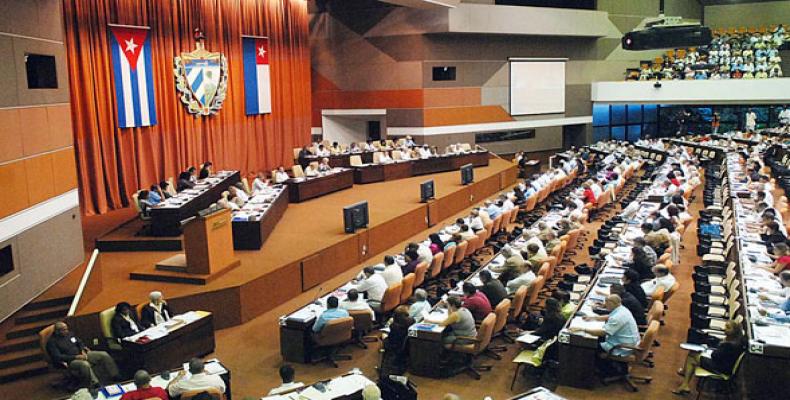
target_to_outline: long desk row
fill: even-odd
[[[458,170],[462,165],[471,164],[475,167],[487,166],[489,163],[489,155],[487,151],[474,151],[468,153],[439,156],[423,159],[396,161],[391,163],[379,164],[366,164],[359,166],[354,166],[354,183],[361,184],[393,180],[407,178],[416,176]]]
[[[605,256],[602,266],[592,275],[579,275],[571,293],[571,300],[577,304],[574,316],[568,320],[558,336],[559,350],[559,382],[563,385],[582,388],[593,388],[598,381],[594,373],[599,346],[599,338],[580,331],[572,331],[576,328],[602,329],[604,321],[586,321],[583,317],[597,315],[594,311],[605,299],[612,283],[620,283],[625,271],[623,263],[630,260],[632,240],[642,234],[640,226],[652,213],[659,209],[661,196],[650,196],[661,183],[656,180],[651,188],[645,189],[637,198],[639,209],[630,219],[612,229],[612,233],[619,236],[619,241],[607,246],[609,253]],[[668,165],[664,164],[662,168],[666,169]],[[665,156],[661,161],[667,161]]]
[[[149,213],[151,221],[150,233],[154,236],[177,236],[181,234],[181,221],[197,215],[199,211],[203,210],[221,198],[221,194],[232,185],[240,182],[240,171],[219,171],[216,175],[198,182],[194,188],[185,190],[151,208]]]
[[[288,204],[288,191],[284,185],[276,185],[251,197],[247,203],[239,210],[233,211],[232,216],[232,225],[233,245],[235,250],[256,250],[260,249],[286,211]]]
[[[738,154],[730,153],[726,159],[728,186],[724,205],[731,205],[736,243],[729,259],[738,263],[737,278],[741,280],[743,306],[740,311],[745,314],[748,343],[748,352],[744,362],[744,374],[748,393],[751,398],[771,399],[786,398],[783,393],[779,393],[776,389],[777,382],[785,382],[790,379],[790,325],[776,322],[760,316],[758,305],[772,311],[771,307],[761,303],[759,295],[769,290],[781,290],[781,285],[768,271],[755,267],[759,264],[770,264],[772,261],[757,228],[759,217],[753,209],[754,205],[749,188],[742,180],[745,176],[745,171]]]

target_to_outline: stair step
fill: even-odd
[[[13,352],[0,355],[0,372],[4,369],[23,365],[27,365],[35,362],[44,360],[41,350],[36,348]]]
[[[32,363],[0,370],[0,384],[11,382],[20,379],[45,374],[49,372],[49,366],[44,360]]]
[[[17,325],[23,324],[56,318],[61,318],[66,316],[69,310],[70,304],[62,304],[43,308],[38,308],[30,310],[23,310],[14,315],[14,320]]]
[[[70,305],[73,299],[73,296],[67,296],[69,297],[64,297],[45,300],[36,302],[32,302],[26,305],[22,309],[22,311],[28,311],[32,310],[37,309],[47,308],[60,305]]]
[[[51,319],[23,324],[17,325],[6,333],[6,339],[15,339],[30,336],[37,336],[39,331],[50,325],[60,321],[59,317]]]
[[[0,345],[0,355],[12,352],[24,350],[34,348],[39,348],[39,340],[37,336],[29,336],[20,338],[3,341]]]

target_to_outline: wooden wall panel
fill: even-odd
[[[28,191],[27,182],[24,164],[21,160],[0,166],[0,186],[7,195],[0,196],[0,218],[13,214],[24,209],[28,206]]]
[[[428,208],[427,212],[428,218],[428,222],[429,226],[433,226],[440,221],[439,214],[439,209],[437,201],[431,201],[427,204]]]
[[[19,109],[20,121],[24,131],[22,135],[24,155],[29,156],[51,150],[52,144],[50,132],[47,117],[47,111],[45,107],[32,107],[28,108],[23,108]]]
[[[322,260],[319,252],[302,260],[300,264],[301,268],[301,273],[302,291],[306,291],[316,286],[322,282],[320,273],[321,269],[321,264]]]
[[[470,124],[475,123],[498,122],[512,121],[514,119],[500,106],[478,106],[474,107],[456,107],[428,108],[424,109],[424,127]]]
[[[514,165],[514,166],[500,173],[500,190],[504,189],[517,182],[518,174],[518,167]]]
[[[500,188],[500,178],[498,174],[492,175],[480,181],[476,182],[471,187],[472,199],[471,203],[476,203],[482,201],[486,198],[494,194],[499,192]]]
[[[20,122],[19,109],[0,109],[0,135],[0,162],[4,162],[21,158],[24,154],[23,149],[22,134]]]
[[[53,158],[51,152],[38,156],[26,159],[24,161],[26,172],[28,191],[28,204],[33,205],[46,200],[54,196],[53,169]]]
[[[422,206],[410,212],[369,229],[369,254],[378,254],[384,251],[414,235],[428,228],[426,219],[427,211],[427,206]]]
[[[52,148],[55,149],[70,146],[73,144],[73,138],[71,114],[70,106],[67,104],[47,107],[47,115],[50,131]]]
[[[468,186],[462,190],[458,191],[446,196],[436,199],[438,210],[438,218],[437,222],[445,219],[468,207],[472,204],[470,200],[471,190]]]
[[[193,310],[199,310],[213,312],[214,326],[216,330],[222,329],[242,324],[241,313],[240,294],[239,287],[231,287],[229,288],[170,299],[168,303],[175,313],[181,313]]]
[[[242,306],[241,313],[242,323],[246,322],[286,302],[302,293],[302,289],[300,280],[294,278],[300,276],[300,263],[296,262],[277,269],[267,274],[245,284],[240,287],[240,303]]]
[[[62,194],[71,190],[77,188],[78,182],[76,171],[76,165],[73,146],[53,153],[52,154],[54,193],[56,195]]]
[[[301,261],[302,279],[302,290],[305,291],[318,285],[328,280],[338,274],[357,264],[361,261],[359,252],[358,239],[357,235],[351,235],[349,238],[330,247],[325,249],[318,253]]]

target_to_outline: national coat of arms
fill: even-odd
[[[175,57],[175,66],[174,71],[176,79],[176,87],[180,94],[181,101],[187,106],[189,112],[198,115],[209,115],[216,114],[221,108],[226,97],[228,76],[227,75],[228,69],[226,57],[218,52],[208,52],[203,45],[204,36],[197,28],[195,31],[196,47],[195,51],[181,53],[181,57]]]

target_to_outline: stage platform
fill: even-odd
[[[460,185],[460,173],[456,171],[365,185],[356,185],[352,188],[302,203],[291,204],[261,250],[235,251],[242,264],[204,286],[157,282],[135,281],[129,279],[130,272],[146,267],[177,253],[173,251],[130,251],[101,253],[99,266],[90,279],[91,295],[82,301],[70,322],[85,338],[101,337],[97,313],[123,300],[135,304],[146,301],[149,291],[161,290],[174,310],[204,310],[213,312],[217,329],[238,325],[264,313],[306,291],[316,288],[338,274],[368,261],[374,256],[441,221],[483,200],[516,182],[517,168],[513,163],[493,157],[488,167],[475,168],[475,183],[465,186]],[[349,235],[343,232],[342,206],[368,200],[370,208],[370,223],[368,228]],[[142,237],[134,237],[135,225],[128,223],[102,238],[114,238],[118,243],[124,240],[139,241]],[[435,179],[436,199],[428,203],[419,203],[419,184],[429,178]]]

